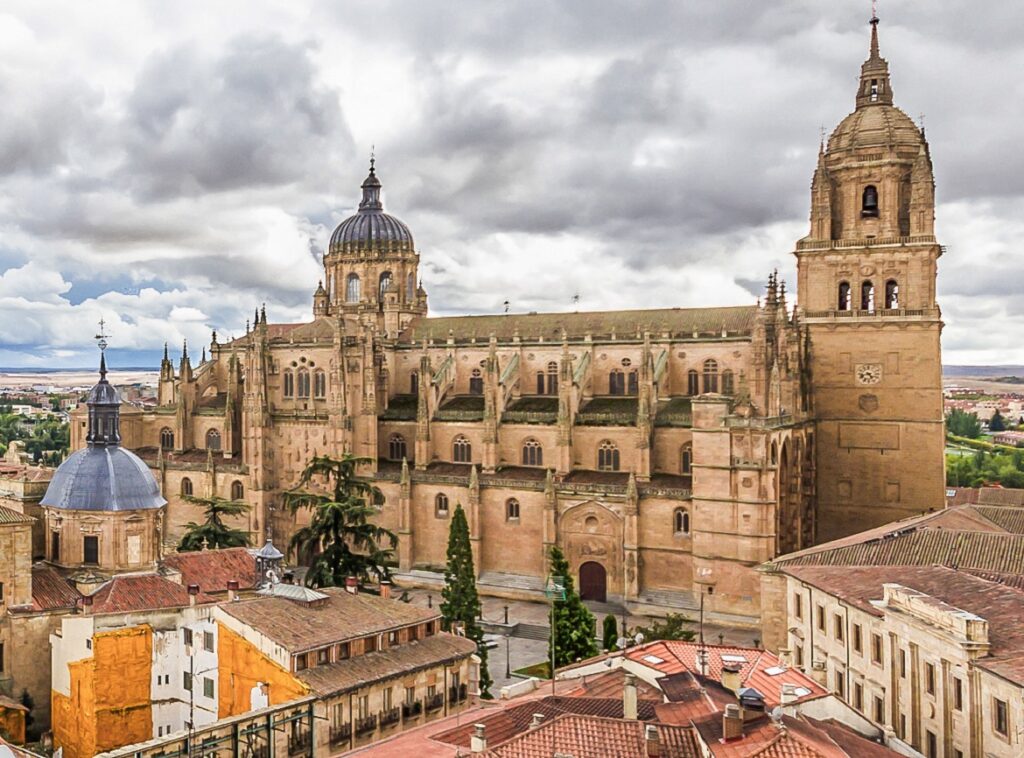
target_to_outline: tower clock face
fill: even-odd
[[[858,364],[855,371],[857,382],[862,385],[872,385],[877,384],[881,381],[882,370],[880,364]]]

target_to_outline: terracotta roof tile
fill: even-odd
[[[125,612],[185,607],[189,605],[190,600],[186,587],[157,574],[115,576],[92,594],[92,613],[96,614]]]
[[[165,557],[163,564],[181,573],[181,584],[186,587],[191,584],[198,584],[204,593],[226,592],[228,580],[238,580],[241,589],[253,589],[257,583],[255,557],[249,548],[239,547],[171,554]]]
[[[31,525],[35,520],[34,518],[4,506],[0,506],[0,524],[5,525],[14,525],[18,524]]]
[[[33,610],[40,611],[65,610],[76,607],[81,598],[81,594],[77,590],[58,570],[48,564],[40,563],[32,566],[32,584]]]
[[[583,677],[578,688],[565,694],[570,697],[613,698],[621,700],[623,693],[626,672],[620,668],[600,674]],[[639,678],[636,683],[639,700],[653,700],[661,703],[662,691]]]

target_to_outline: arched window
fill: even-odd
[[[457,463],[470,463],[472,454],[470,441],[464,436],[458,435],[453,442],[453,461]]]
[[[632,395],[638,395],[638,372],[634,369],[628,373],[628,379],[627,394]]]
[[[619,369],[613,369],[609,374],[609,395],[621,395],[625,394],[625,375],[623,371]]]
[[[297,394],[299,398],[308,398],[310,395],[310,379],[309,372],[304,369],[300,369],[298,373],[297,380],[298,389]]]
[[[538,371],[536,374],[536,381],[537,389],[536,391],[538,395],[542,395],[546,394],[546,378],[544,372]]]
[[[680,472],[684,475],[690,475],[692,472],[692,443],[688,443],[682,446],[680,454]]]
[[[235,479],[231,485],[230,495],[232,500],[241,500],[244,496],[244,487],[241,481]]]
[[[598,452],[598,470],[605,471],[618,471],[620,467],[620,455],[619,450],[613,442],[606,440],[599,445]]]
[[[511,498],[506,503],[506,520],[511,521],[518,521],[520,517],[520,505],[518,500]]]
[[[383,303],[385,294],[392,284],[392,275],[390,271],[386,271],[380,274],[379,281],[378,302]]]
[[[897,309],[900,307],[899,302],[899,286],[897,280],[887,280],[885,287],[885,309]]]
[[[221,436],[219,431],[215,429],[210,429],[206,434],[206,447],[208,450],[217,451],[221,450]]]
[[[174,450],[174,432],[169,428],[164,427],[160,433],[160,445],[163,450]]]
[[[726,369],[722,373],[721,377],[722,381],[722,394],[727,395],[733,395],[735,391],[734,382],[734,373],[730,370]]]
[[[688,395],[695,396],[700,394],[699,385],[699,373],[694,369],[690,369],[687,374],[688,386]]]
[[[321,370],[316,370],[314,373],[314,396],[319,399],[323,399],[326,398],[326,388],[327,384],[325,371]]]
[[[718,365],[716,360],[712,359],[707,359],[703,365],[703,389],[704,393],[718,393]]]
[[[472,369],[471,376],[469,382],[469,393],[473,395],[483,395],[483,379],[480,369]]]
[[[559,371],[557,362],[553,361],[547,363],[547,394],[552,395],[556,395],[558,392],[558,373]]]
[[[413,272],[407,275],[406,294],[406,302],[412,302],[415,300],[415,281]]]
[[[541,444],[532,437],[524,441],[522,449],[522,464],[525,466],[543,466],[543,453]]]
[[[283,396],[287,398],[294,397],[295,392],[294,373],[290,370],[286,370],[283,375]]]
[[[358,275],[354,273],[347,275],[346,282],[346,301],[350,303],[354,303],[359,302],[361,293],[360,279]]]
[[[777,442],[773,441],[770,448],[770,465],[777,465],[778,459],[778,451]]]
[[[193,485],[191,479],[187,477],[181,479],[181,495],[187,497],[193,495]]]
[[[435,498],[435,516],[439,518],[447,518],[449,514],[449,503],[447,495],[443,493],[438,493]]]
[[[866,311],[873,312],[875,307],[874,296],[874,285],[870,280],[866,280],[862,283],[861,292],[861,310]]]
[[[852,304],[852,294],[850,284],[845,281],[839,283],[838,294],[838,311],[850,311]]]
[[[400,461],[407,457],[407,447],[405,438],[399,434],[393,434],[389,439],[388,456],[390,460],[396,461]]]
[[[690,517],[688,511],[684,508],[677,508],[673,514],[673,530],[675,534],[680,535],[690,534]]]
[[[862,217],[876,217],[879,215],[878,200],[878,193],[875,185],[869,185],[863,190],[862,201]]]
[[[417,371],[412,371],[410,377],[410,392],[414,395],[418,395],[419,387],[419,377]]]

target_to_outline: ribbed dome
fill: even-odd
[[[897,107],[883,104],[874,104],[859,108],[844,118],[828,139],[828,153],[868,147],[912,147],[916,150],[924,141],[920,129],[907,114]]]
[[[167,502],[161,495],[157,482],[146,464],[133,453],[118,446],[92,446],[75,452],[57,468],[40,505],[68,510],[119,511],[154,509],[162,506]]]
[[[399,249],[413,250],[414,246],[413,238],[410,230],[402,221],[384,212],[380,196],[381,184],[375,173],[372,159],[370,173],[361,186],[363,194],[357,213],[341,222],[332,235],[329,247],[330,253],[370,248]]]

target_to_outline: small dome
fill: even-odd
[[[368,248],[396,248],[412,251],[414,244],[411,232],[402,221],[384,212],[380,195],[381,185],[371,160],[370,173],[361,186],[363,194],[357,213],[341,222],[332,234],[329,246],[329,253]]]
[[[924,138],[919,128],[907,114],[897,107],[883,104],[874,104],[859,108],[842,120],[830,136],[828,142],[828,150],[829,154],[866,147],[912,147],[916,151],[924,143]]]
[[[66,510],[119,511],[154,509],[166,504],[153,475],[145,463],[133,453],[118,446],[91,446],[74,453],[57,468],[40,505]]]

